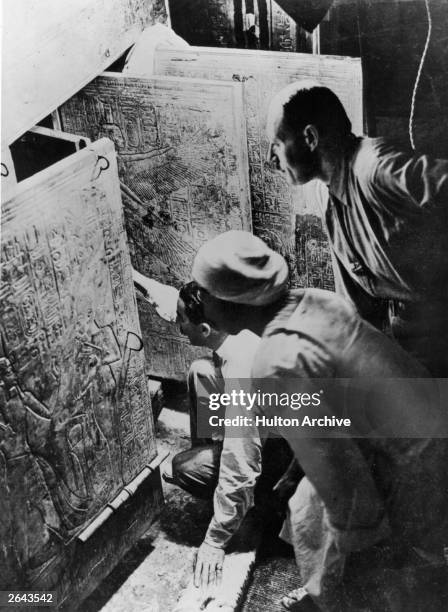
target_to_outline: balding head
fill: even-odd
[[[343,149],[351,134],[351,124],[339,99],[331,90],[314,81],[307,80],[293,83],[284,88],[274,98],[269,107],[267,130],[270,141],[268,159],[276,170],[282,173],[290,185],[302,185],[313,179],[318,178],[328,183],[336,152]]]
[[[271,99],[269,107],[266,126],[268,138],[272,140],[277,131],[279,123],[281,122],[283,118],[284,106],[290,102],[300,91],[309,91],[320,86],[318,82],[313,80],[301,80],[290,84],[283,88]]]
[[[347,135],[351,133],[351,123],[341,102],[333,91],[312,80],[301,80],[288,85],[278,92],[272,100],[269,107],[267,125],[268,136],[271,140],[280,127],[282,132],[296,132],[302,130],[306,125],[310,124],[317,127],[321,136],[334,135]]]

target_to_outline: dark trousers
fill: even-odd
[[[202,358],[193,362],[190,368],[187,379],[190,404],[190,432],[192,448],[177,454],[172,460],[172,470],[174,483],[194,496],[206,499],[212,497],[218,481],[222,442],[199,437],[197,431],[198,415],[209,413],[208,398],[211,393],[222,393],[224,389],[224,384],[220,368],[215,365],[213,359]]]
[[[192,363],[188,376],[188,387],[190,402],[190,427],[192,448],[177,454],[172,460],[172,468],[174,483],[194,496],[206,499],[212,498],[218,482],[222,442],[206,438],[202,438],[197,435],[198,414],[201,410],[208,414],[208,398],[210,393],[222,393],[224,389],[224,383],[220,368],[215,365],[212,359],[200,359]],[[288,467],[292,457],[292,452],[286,442],[280,438],[268,438],[263,445],[262,456],[263,470],[256,487],[255,496],[256,502],[263,505],[268,504],[273,500],[272,488]]]

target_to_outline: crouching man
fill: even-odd
[[[174,483],[195,496],[203,498],[213,498],[214,512],[203,542],[198,551],[194,574],[194,582],[197,587],[206,587],[210,584],[219,584],[227,543],[237,531],[250,508],[254,505],[254,489],[261,472],[261,444],[257,426],[248,425],[240,432],[224,427],[220,432],[214,427],[210,439],[198,436],[198,420],[219,414],[228,418],[240,413],[236,406],[229,406],[224,410],[210,412],[209,397],[213,394],[219,398],[225,390],[227,382],[249,378],[253,361],[260,339],[252,332],[244,330],[234,336],[216,328],[213,322],[205,317],[197,283],[188,283],[178,291],[146,277],[134,270],[133,277],[136,284],[155,307],[160,316],[167,320],[176,320],[182,333],[187,336],[192,345],[210,348],[213,352],[211,358],[199,359],[192,363],[188,375],[188,389],[190,401],[190,424],[192,448],[176,455],[172,461],[172,475],[164,475],[165,480]]]
[[[398,393],[383,394],[379,403],[374,392],[363,397],[362,411],[356,402],[343,402],[337,394],[321,395],[320,414],[348,418],[354,426],[349,435],[331,426],[323,434],[297,435],[298,430],[277,417],[290,416],[289,407],[259,405],[271,428],[286,439],[305,474],[290,502],[290,515],[287,527],[289,541],[293,544],[303,589],[284,602],[288,607],[301,605],[309,595],[322,610],[344,612],[348,609],[343,587],[347,564],[351,563],[352,578],[358,574],[361,565],[374,557],[385,563],[392,558],[397,571],[390,583],[381,585],[389,607],[378,607],[398,612],[423,609],[420,604],[425,601],[427,609],[438,609],[428,605],[433,594],[421,577],[420,568],[424,567],[434,577],[445,570],[444,553],[448,544],[448,494],[445,475],[448,456],[445,410],[439,402],[428,402],[428,392],[434,383],[425,369],[399,346],[361,318],[349,302],[332,292],[315,289],[287,290],[288,273],[286,261],[259,239],[247,232],[229,231],[208,242],[197,252],[191,275],[202,288],[200,294],[205,318],[214,322],[215,327],[233,335],[246,328],[262,336],[253,364],[252,373],[254,385],[264,381],[278,393],[292,394],[306,384],[312,386],[314,379],[336,381],[340,379],[398,381]],[[372,591],[366,591],[363,605],[356,608],[373,610]],[[441,610],[444,602],[439,598],[436,603]],[[378,546],[391,554],[378,553]]]

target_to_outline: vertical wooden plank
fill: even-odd
[[[297,26],[294,20],[273,0],[268,3],[268,19],[270,38],[269,50],[273,51],[292,52],[297,51]]]
[[[246,14],[252,14],[260,28],[259,46],[263,49],[281,51],[297,51],[297,27],[295,21],[273,0],[170,0],[170,11],[173,29],[190,44],[201,46],[254,48],[255,38],[247,38],[247,29]]]
[[[2,549],[10,575],[4,587],[71,590],[70,563],[74,539],[86,526],[157,454],[144,366],[141,336],[133,288],[130,262],[123,222],[115,153],[111,141],[104,139],[19,184],[13,195],[2,204],[2,226],[0,304],[0,451],[2,499],[6,528]]]
[[[95,138],[108,134],[116,144],[128,236],[133,264],[139,271],[168,284],[178,287],[190,278],[191,265],[197,248],[209,238],[229,229],[251,229],[246,132],[241,84],[164,77],[150,78],[132,78],[110,73],[97,79],[60,109],[65,130]],[[154,376],[184,379],[191,359],[197,354],[178,330],[176,325],[164,322],[147,302],[140,302],[140,311],[149,373]]]
[[[169,0],[169,5],[171,24],[175,32],[190,44],[201,45],[211,45],[227,47],[236,46],[238,35],[237,31],[241,30],[241,26],[237,24],[238,18],[238,13],[241,13],[241,0]],[[236,6],[239,2],[239,12]]]
[[[316,286],[333,288],[331,266],[324,265],[325,275],[313,273],[311,259],[297,251],[302,243],[300,238],[296,240],[296,214],[311,223],[309,231],[314,235],[320,225],[319,244],[325,245],[326,238],[319,220],[314,221],[320,213],[301,187],[291,189],[281,177],[273,171],[266,161],[268,143],[265,131],[267,112],[271,98],[284,86],[299,79],[313,78],[334,90],[343,103],[352,122],[354,133],[362,133],[362,73],[359,59],[338,57],[314,56],[307,54],[214,49],[197,47],[183,50],[156,50],[154,73],[182,76],[243,81],[245,86],[245,112],[247,123],[249,166],[254,232],[285,256],[289,264],[294,284],[303,285],[307,279],[322,279]],[[329,261],[329,255],[322,246],[320,256]]]

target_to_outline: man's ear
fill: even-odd
[[[303,135],[306,143],[311,151],[315,150],[319,142],[319,134],[317,128],[312,124],[307,124],[303,130]]]
[[[207,323],[206,322],[202,322],[199,327],[201,333],[204,338],[208,338],[210,336],[212,329],[211,331],[211,326]]]

